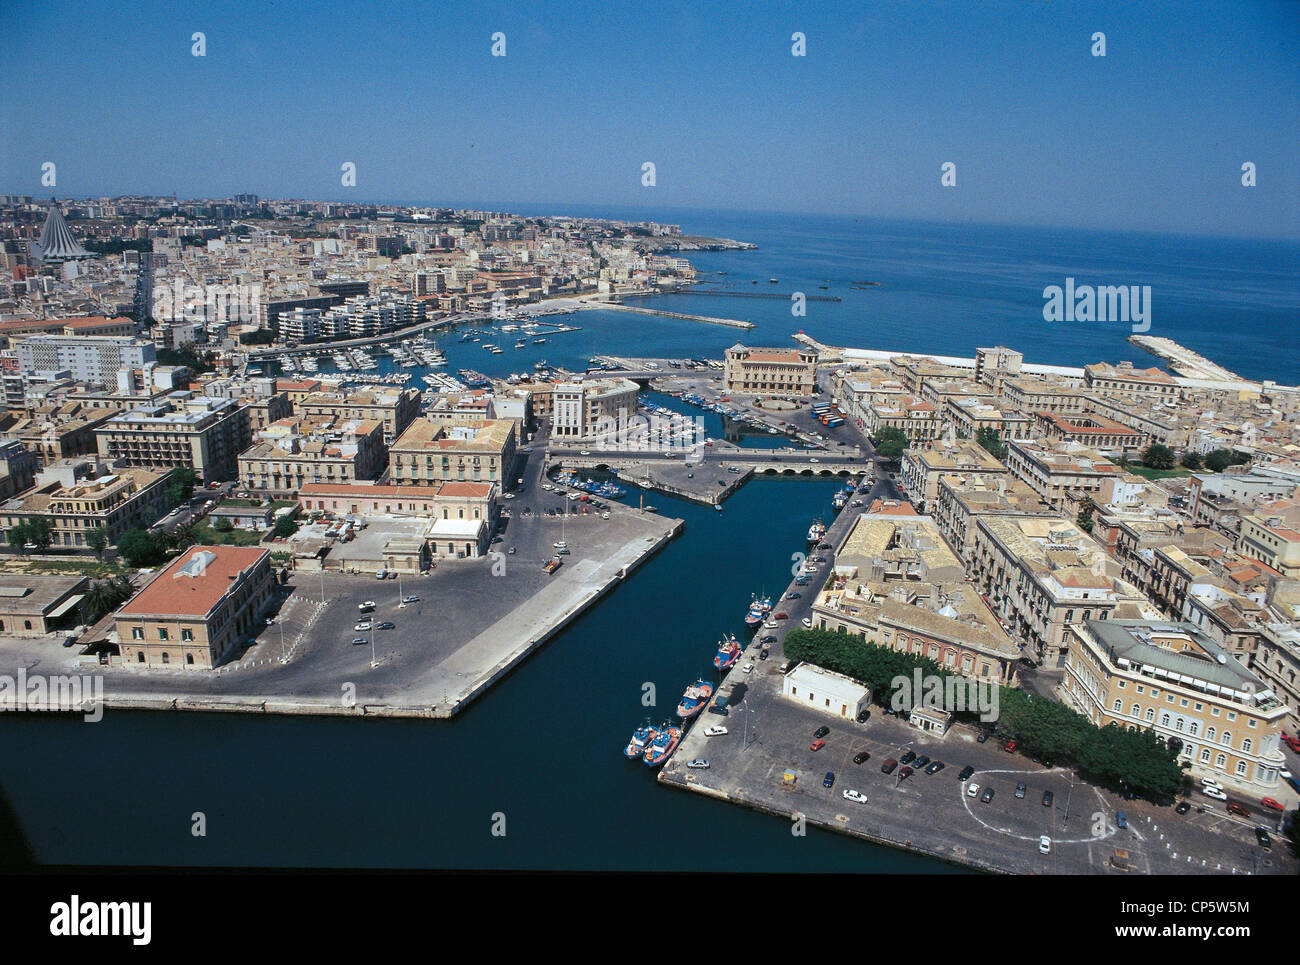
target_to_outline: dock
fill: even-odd
[[[755,323],[745,320],[713,317],[635,306],[614,302],[603,302],[598,307],[605,309],[681,319],[709,324],[745,329],[751,329],[755,327]]]

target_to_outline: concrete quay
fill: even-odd
[[[674,318],[743,329],[751,329],[756,327],[754,323],[744,320],[712,317],[679,312],[675,312],[613,302],[606,302],[598,306],[605,309]]]
[[[372,717],[451,718],[630,575],[642,563],[682,532],[683,522],[616,506],[607,520],[594,513],[561,518],[545,513],[565,503],[559,496],[525,487],[519,499],[534,504],[525,511],[515,502],[492,554],[481,559],[443,560],[429,575],[381,582],[368,575],[298,574],[279,602],[279,624],[265,627],[239,657],[212,671],[139,669],[128,666],[85,666],[75,651],[50,638],[6,638],[0,652],[0,674],[28,677],[71,675],[100,678],[103,709],[112,710],[155,710]],[[372,621],[391,621],[395,627],[361,636],[353,628],[362,601],[376,602]],[[541,571],[562,537],[572,550],[554,576]],[[12,709],[33,712],[44,709],[35,701]],[[534,483],[541,460],[525,470]],[[403,595],[417,595],[418,602],[400,606]],[[422,618],[423,606],[431,607],[431,619]]]

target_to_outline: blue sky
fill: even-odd
[[[132,193],[421,201],[475,205],[518,203],[833,212],[907,218],[1293,238],[1300,235],[1300,3],[829,2],[816,4],[675,2],[529,3],[33,3],[8,0],[0,7],[0,56],[8,77],[0,109],[0,191],[49,195],[39,182],[42,161],[57,163],[57,196]],[[340,164],[357,164],[357,187],[340,185]],[[956,164],[957,187],[940,187],[940,165]],[[1106,58],[1089,54],[1094,31],[1106,33]],[[1245,160],[1257,165],[1257,187],[1240,184]],[[790,55],[795,30],[807,35],[807,56]],[[190,55],[194,31],[206,33],[206,57]],[[656,187],[641,186],[641,164],[656,164]],[[496,30],[506,34],[506,57],[489,53]]]

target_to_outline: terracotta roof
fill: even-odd
[[[221,600],[240,573],[251,568],[269,555],[269,551],[255,547],[214,546],[195,546],[173,561],[118,612],[123,617],[156,615],[206,617]],[[188,568],[194,575],[184,571]]]

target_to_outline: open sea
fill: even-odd
[[[791,836],[788,822],[655,785],[651,770],[625,760],[621,749],[642,717],[641,684],[654,681],[664,706],[710,664],[714,644],[724,631],[740,632],[750,594],[784,588],[810,518],[829,514],[833,480],[764,480],[748,483],[719,513],[656,493],[651,498],[662,514],[686,519],[686,533],[455,719],[443,722],[107,712],[102,723],[15,713],[0,720],[0,788],[39,861],[55,863],[412,868],[941,872],[949,866],[809,828],[806,839]],[[497,376],[525,370],[541,359],[581,370],[590,355],[717,356],[739,337],[751,344],[783,345],[799,329],[833,345],[968,356],[979,346],[1003,344],[1022,351],[1027,362],[1073,365],[1126,359],[1144,367],[1160,361],[1126,342],[1127,324],[1044,322],[1042,289],[1052,284],[1151,285],[1153,334],[1172,338],[1246,378],[1300,384],[1300,244],[781,215],[485,205],[526,214],[570,214],[681,223],[686,232],[755,242],[757,251],[687,253],[709,284],[737,291],[781,292],[785,300],[671,294],[639,302],[671,310],[752,320],[753,332],[619,312],[583,312],[560,320],[582,328],[516,351],[504,336],[496,356],[447,332],[438,337],[451,373],[464,366]],[[803,318],[792,316],[788,294],[840,296],[841,302],[809,302]],[[194,811],[207,814],[207,837],[189,834]],[[489,833],[496,812],[507,815],[505,838]],[[854,291],[854,281],[881,283]]]

